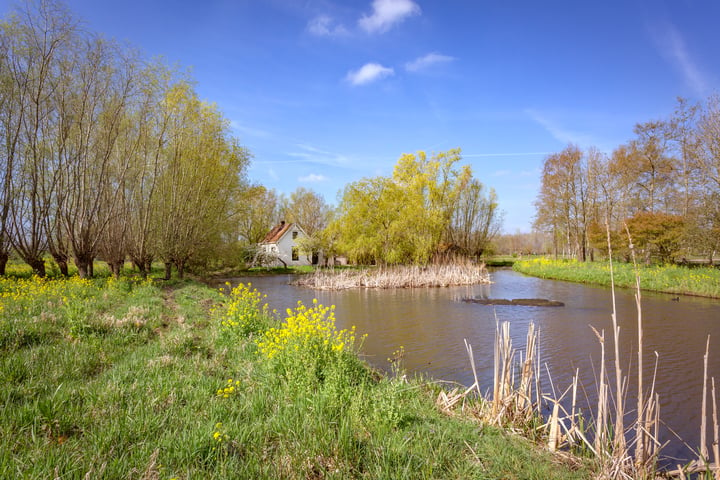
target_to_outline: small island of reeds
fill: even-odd
[[[491,283],[488,271],[483,264],[475,264],[468,262],[447,264],[432,264],[425,266],[393,266],[371,267],[356,269],[320,269],[311,274],[302,276],[293,281],[293,285],[326,290],[339,290],[355,288],[419,288],[482,284]]]

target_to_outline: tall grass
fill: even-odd
[[[690,267],[675,265],[637,265],[637,272],[633,264],[615,263],[612,275],[608,262],[581,262],[574,260],[555,260],[546,258],[517,261],[512,268],[519,272],[538,277],[610,286],[612,277],[616,287],[635,288],[636,278],[639,278],[641,290],[720,298],[720,269],[711,267]]]

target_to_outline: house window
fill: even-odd
[[[298,249],[297,247],[293,247],[292,250],[292,261],[298,261],[299,259],[299,254]]]
[[[297,231],[293,231],[292,234],[292,238],[293,240],[297,238],[298,234],[298,232]]]

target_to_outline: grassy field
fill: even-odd
[[[358,359],[356,332],[335,330],[333,309],[317,305],[299,306],[281,317],[262,308],[262,296],[247,286],[223,293],[192,282],[175,282],[170,286],[151,281],[100,279],[43,280],[31,278],[0,278],[0,459],[0,478],[119,479],[294,478],[393,478],[565,479],[590,478],[591,472],[566,465],[528,441],[458,414],[443,414],[433,403],[439,389],[431,383],[376,374]]]
[[[690,267],[674,265],[639,265],[638,270],[641,288],[646,290],[676,294],[684,294],[720,298],[720,269],[711,267]],[[537,258],[537,259],[517,261],[512,268],[521,273],[538,277],[609,286],[611,279],[609,262],[581,262],[574,260],[555,260],[548,258]],[[619,287],[634,288],[636,280],[635,271],[632,264],[622,263],[613,263],[613,270],[615,285]]]

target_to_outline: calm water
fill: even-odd
[[[404,367],[410,372],[427,374],[435,379],[472,384],[472,373],[463,338],[472,344],[482,389],[488,391],[492,384],[493,343],[496,321],[511,321],[511,333],[515,348],[523,348],[529,322],[534,322],[539,329],[539,351],[542,363],[547,363],[554,385],[562,391],[571,383],[572,376],[578,368],[586,402],[595,403],[596,391],[594,376],[599,370],[600,346],[590,326],[606,331],[607,357],[612,359],[611,295],[609,289],[527,277],[509,270],[492,271],[492,285],[430,289],[319,291],[289,286],[290,277],[276,276],[247,278],[260,292],[267,293],[269,306],[283,312],[300,300],[307,304],[315,297],[322,304],[336,306],[337,325],[340,329],[355,325],[359,334],[367,334],[362,349],[369,363],[386,370],[389,356],[402,345],[405,350]],[[672,443],[662,451],[664,455],[684,459],[691,458],[691,453],[669,430],[674,431],[691,446],[699,444],[703,357],[708,334],[710,339],[709,375],[720,378],[720,301],[681,296],[680,301],[671,301],[671,295],[643,293],[645,385],[650,383],[656,355],[659,361],[656,389],[660,395],[660,414],[667,427],[662,431],[663,440]],[[625,371],[637,365],[637,317],[633,292],[620,290],[616,297],[621,336],[621,355]],[[565,307],[486,306],[459,301],[467,297],[502,298],[545,298],[565,302]],[[632,374],[627,409],[635,408]],[[543,388],[549,392],[550,386],[546,379]]]

